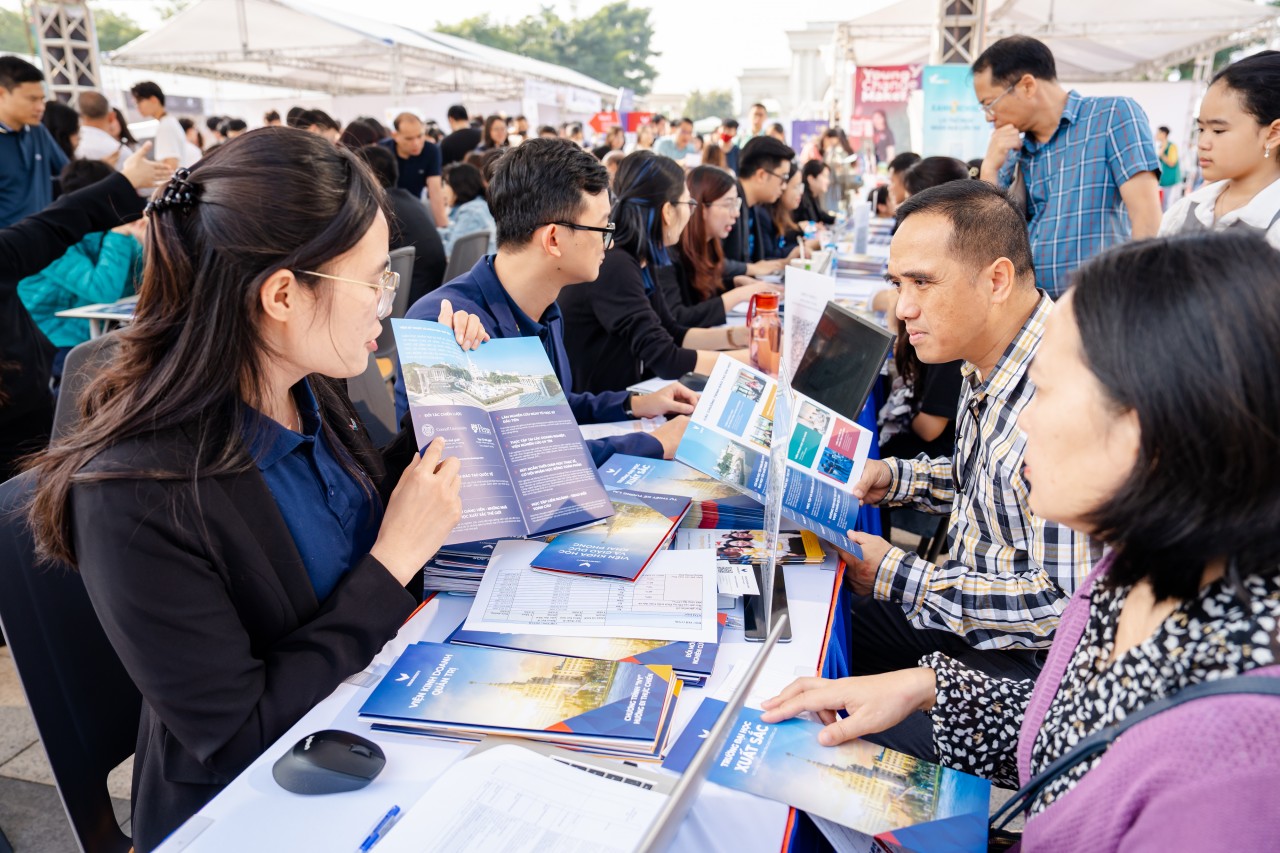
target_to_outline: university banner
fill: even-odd
[[[923,75],[923,148],[920,153],[925,156],[949,156],[964,160],[981,158],[985,153],[993,126],[986,120],[973,89],[970,68],[964,64],[926,66]]]
[[[877,164],[887,163],[894,155],[910,149],[910,128],[908,116],[908,105],[912,92],[920,90],[923,66],[919,64],[888,66],[860,66],[855,70],[853,92],[853,113],[850,118],[848,130],[852,141],[864,152],[873,153]]]

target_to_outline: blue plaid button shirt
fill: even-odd
[[[1028,133],[1020,150],[1013,151],[999,174],[998,185],[1006,190],[1014,180],[1015,166],[1020,170],[1027,189],[1029,231],[1038,285],[1055,298],[1067,289],[1069,273],[1088,259],[1128,239],[1132,229],[1118,189],[1122,184],[1145,171],[1160,172],[1149,120],[1140,106],[1128,97],[1085,97],[1070,90],[1057,132],[1043,144]]]
[[[1053,301],[1043,293],[1035,309],[986,380],[980,379],[973,364],[965,362],[957,419],[955,455],[963,483],[957,492],[952,459],[919,457],[908,460],[886,460],[893,475],[885,504],[911,504],[925,512],[950,512],[947,562],[936,565],[898,548],[891,548],[877,571],[873,589],[874,597],[900,604],[913,626],[956,633],[979,649],[1047,648],[1067,601],[1101,555],[1101,547],[1085,535],[1033,515],[1028,504],[1029,486],[1022,473],[1025,438],[1015,422],[1032,397],[1036,388],[1026,372],[1040,342]]]

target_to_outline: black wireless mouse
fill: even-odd
[[[385,755],[378,745],[358,735],[338,730],[324,730],[306,736],[273,765],[273,776],[280,786],[291,792],[308,795],[338,793],[355,790],[366,786],[381,772],[386,762]]]

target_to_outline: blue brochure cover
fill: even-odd
[[[775,724],[762,723],[759,709],[743,708],[707,779],[711,781],[796,807],[840,824],[872,838],[915,850],[986,851],[986,829],[991,782],[856,739],[832,748],[820,745],[816,737],[823,724],[798,718]],[[677,770],[686,765],[717,715],[713,713],[700,720],[701,708],[674,746],[664,767]]]
[[[652,459],[614,453],[600,468],[600,477],[608,490],[624,489],[641,490],[676,495],[688,495],[694,501],[682,525],[686,527],[755,529],[763,526],[763,508],[758,501],[727,484],[698,471],[679,461]]]
[[[592,638],[513,634],[468,630],[460,626],[446,638],[446,643],[490,647],[542,654],[601,659],[650,665],[669,665],[682,680],[693,687],[703,683],[712,672],[719,643],[683,642],[619,638]],[[720,612],[717,637],[721,639],[728,615]]]
[[[690,498],[656,493],[614,489],[610,493],[614,514],[605,524],[557,535],[531,562],[532,568],[562,573],[632,581],[636,580],[653,557],[667,542],[690,506]]]
[[[446,439],[446,453],[461,460],[463,516],[445,544],[541,535],[575,527],[611,516],[612,508],[566,398],[540,342],[534,338],[496,339],[466,353],[457,345],[453,332],[436,322],[394,319],[392,324],[417,442],[423,448],[439,435]]]
[[[630,743],[643,747],[655,745],[670,710],[674,677],[670,667],[523,653],[489,648],[418,642],[408,647],[360,708],[360,716],[376,722],[471,732],[494,732],[567,742]]]

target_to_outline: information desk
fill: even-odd
[[[471,746],[373,730],[356,715],[372,689],[344,683],[309,713],[158,849],[166,853],[181,851],[279,850],[350,851],[357,849],[368,831],[394,804],[409,810],[441,772],[468,752]],[[776,647],[746,703],[755,706],[800,676],[837,673],[824,665],[842,583],[834,556],[821,566],[784,566],[794,641]],[[795,817],[787,806],[710,784],[704,786],[672,849],[691,853],[777,851],[789,846]],[[305,735],[328,727],[351,731],[377,741],[387,754],[387,767],[368,787],[352,793],[305,797],[286,792],[275,783],[271,770],[275,761]],[[684,688],[676,709],[674,742],[704,697],[727,698],[740,681],[760,644],[746,642],[740,628],[726,628],[712,675],[703,689]],[[368,671],[385,672],[409,643],[421,640],[441,641],[465,619],[472,598],[440,594],[422,606],[380,653]],[[842,635],[844,621],[840,619],[835,633]]]

